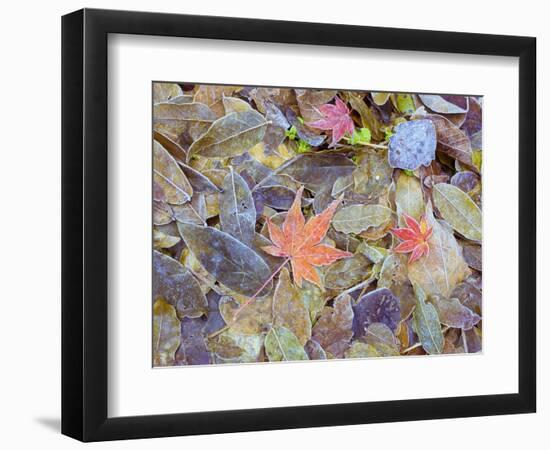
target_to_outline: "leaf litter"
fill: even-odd
[[[471,96],[235,86],[177,83],[153,83],[153,299],[153,366],[173,366],[387,357],[480,352],[482,348],[482,98]]]

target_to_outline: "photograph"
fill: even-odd
[[[482,96],[365,91],[317,88],[216,85],[192,82],[158,81],[152,82],[152,367],[460,354],[482,353]]]

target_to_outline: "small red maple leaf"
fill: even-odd
[[[324,130],[332,130],[332,140],[330,146],[334,147],[337,142],[346,134],[346,132],[352,135],[354,131],[354,124],[352,119],[350,116],[350,111],[344,102],[339,97],[335,97],[335,105],[328,103],[319,107],[319,111],[323,114],[324,118],[313,122],[307,123],[308,126]]]
[[[298,191],[290,209],[281,228],[272,222],[270,218],[267,218],[268,230],[273,245],[261,247],[264,251],[274,256],[286,257],[291,263],[295,283],[301,288],[303,278],[321,287],[321,281],[318,273],[314,266],[324,266],[332,263],[339,259],[353,256],[353,254],[321,243],[326,234],[335,211],[341,201],[342,197],[334,201],[321,213],[309,219],[307,223],[301,209],[302,186]]]
[[[428,226],[425,216],[422,216],[419,223],[412,217],[406,214],[402,214],[407,226],[406,228],[392,228],[391,232],[396,236],[403,241],[393,249],[398,253],[407,253],[412,252],[409,259],[409,263],[419,260],[423,256],[429,254],[429,246],[428,241],[431,236],[433,231],[432,227]]]

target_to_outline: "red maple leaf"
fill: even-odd
[[[419,259],[423,256],[429,254],[429,246],[428,241],[431,236],[433,231],[432,227],[428,226],[425,216],[422,216],[419,223],[412,217],[406,214],[402,214],[407,226],[406,228],[392,228],[391,232],[403,241],[393,249],[398,253],[407,253],[412,252],[408,262],[411,263]]]
[[[300,187],[282,226],[282,229],[267,218],[268,230],[273,245],[261,247],[263,250],[272,255],[279,257],[286,257],[291,263],[294,281],[301,288],[303,278],[321,287],[321,281],[318,273],[314,266],[323,266],[328,265],[340,259],[353,256],[353,254],[321,243],[326,234],[333,216],[343,197],[334,201],[321,213],[313,217],[306,222],[301,209],[301,198],[304,187]]]
[[[308,126],[324,130],[332,130],[332,140],[330,146],[334,146],[347,132],[351,135],[354,131],[354,123],[350,116],[350,111],[344,102],[339,97],[335,97],[335,105],[328,103],[319,107],[319,111],[323,114],[324,118],[313,122],[307,123]]]

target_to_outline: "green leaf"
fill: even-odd
[[[362,128],[358,129],[356,128],[353,133],[350,140],[350,144],[352,145],[370,143],[371,139],[371,133],[369,128]]]
[[[297,128],[293,125],[292,124],[291,128],[285,131],[285,136],[289,138],[291,140],[295,140],[297,136]]]
[[[431,304],[426,302],[426,296],[423,290],[419,286],[415,286],[415,292],[417,299],[416,306],[413,315],[413,323],[414,329],[419,338],[421,345],[428,354],[438,354],[442,353],[444,344],[444,338],[441,329],[440,321],[435,307]]]
[[[263,139],[268,124],[263,115],[254,110],[248,110],[246,111],[231,113],[215,121],[204,135],[203,135],[193,143],[189,149],[189,155],[197,154],[206,158],[216,158],[220,159],[237,156],[243,154]]]
[[[368,205],[358,204],[345,207],[336,212],[333,219],[332,224],[336,230],[347,234],[351,233],[356,234],[366,230],[371,227],[378,227],[389,222],[392,216],[392,210],[382,205]]]
[[[470,197],[460,189],[450,184],[444,183],[434,185],[433,194],[434,203],[445,220],[457,231],[468,239],[476,241],[481,241],[482,237],[482,214],[479,208]]]
[[[168,366],[174,364],[175,353],[180,344],[180,322],[177,317],[175,308],[162,299],[158,299],[153,306],[153,334],[152,338],[153,356],[153,366]]]
[[[270,362],[283,361],[309,360],[308,356],[298,338],[289,330],[281,326],[273,326],[265,338],[265,350]]]
[[[394,94],[394,99],[395,105],[399,112],[406,114],[413,114],[416,110],[414,102],[412,95],[408,94]]]

